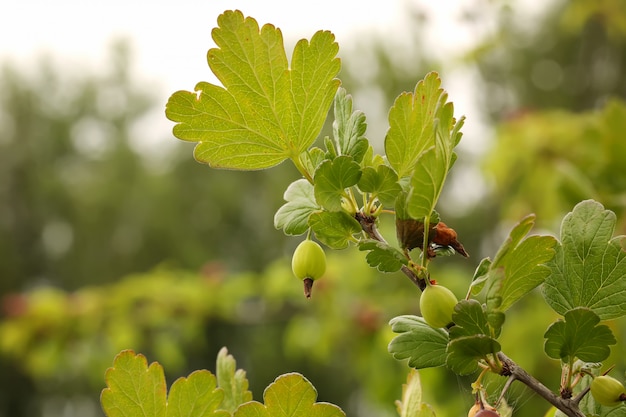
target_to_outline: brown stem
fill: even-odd
[[[551,404],[563,412],[569,417],[585,417],[578,407],[578,402],[574,400],[561,398],[532,376],[503,353],[499,351],[498,356],[503,365],[502,375],[507,376],[511,376],[523,383]]]
[[[379,232],[375,223],[376,219],[372,216],[368,216],[358,211],[354,216],[361,226],[363,231],[371,238],[380,242],[387,243],[383,236]],[[400,270],[422,291],[426,288],[426,284],[425,280],[417,276],[417,275],[412,269],[405,265],[403,265]]]

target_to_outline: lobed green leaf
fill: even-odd
[[[361,176],[361,170],[360,165],[348,156],[338,156],[336,159],[324,161],[315,172],[314,185],[314,193],[317,202],[326,209],[330,211],[338,211],[342,209],[341,202],[342,198],[346,196],[346,189],[357,184]]]
[[[309,225],[314,232],[317,238],[323,243],[332,249],[342,249],[348,246],[348,243],[354,239],[353,235],[362,231],[361,226],[357,220],[343,211],[334,212],[320,211],[312,214],[309,219]]]
[[[382,272],[395,272],[401,269],[403,265],[407,265],[408,261],[403,253],[383,242],[372,240],[364,240],[359,245],[359,250],[364,251],[369,251],[366,256],[366,260],[370,266],[377,269]]]
[[[478,370],[478,360],[486,358],[489,355],[501,351],[501,346],[494,338],[481,334],[479,335],[460,337],[449,342],[447,353],[446,366],[459,375],[468,375]]]
[[[583,307],[579,307],[567,312],[564,316],[564,320],[560,320],[552,324],[543,336],[547,339],[544,348],[547,355],[555,359],[566,361],[573,361],[575,357],[586,362],[601,362],[608,358],[610,351],[609,345],[618,343],[610,329],[605,325],[598,325],[600,318],[590,309]]]
[[[380,201],[383,206],[394,207],[397,196],[403,191],[399,184],[397,175],[393,169],[385,165],[379,165],[376,169],[369,167],[365,167],[362,172],[362,175],[358,183],[359,189],[364,192],[369,193]]]
[[[452,318],[455,325],[450,330],[450,338],[455,339],[461,337],[476,335],[481,334],[489,336],[491,333],[489,328],[486,314],[481,304],[476,300],[470,299],[472,300],[461,300],[455,307],[455,311]]]
[[[616,220],[615,214],[609,210],[605,210],[601,204],[592,200],[586,200],[576,205],[572,212],[565,216],[561,226],[561,244],[556,247],[556,256],[549,264],[550,274],[543,287],[544,296],[549,305],[558,313],[563,314],[577,307],[587,307],[594,311],[603,321],[623,316],[626,312],[626,252],[624,248],[626,237],[622,236],[613,237]]]
[[[231,415],[228,411],[222,410],[217,410],[218,406],[222,403],[224,396],[224,392],[216,387],[216,377],[207,370],[200,370],[192,373],[186,378],[180,378],[173,383],[168,396],[167,403],[167,417],[228,417]]]
[[[280,30],[266,23],[261,29],[253,18],[245,18],[240,11],[227,11],[218,17],[218,26],[211,33],[217,47],[208,51],[208,65],[224,87],[204,82],[198,83],[194,92],[178,91],[171,96],[166,106],[166,117],[177,123],[173,130],[175,136],[183,140],[198,142],[194,152],[196,159],[217,168],[252,170],[273,167],[288,158],[296,159],[313,144],[322,127],[340,81],[335,78],[340,69],[340,62],[336,55],[339,50],[332,33],[325,31],[316,32],[310,40],[300,40],[295,46],[289,67]]]
[[[107,387],[101,392],[101,404],[105,413],[109,417],[135,417],[139,416],[152,417],[166,417],[166,384],[163,369],[160,364],[155,362],[148,367],[146,357],[130,350],[126,350],[119,353],[114,360],[113,367],[106,370],[105,377]]]
[[[446,349],[448,342],[448,335],[446,331],[442,329],[436,329],[427,324],[422,317],[406,315],[393,318],[390,322],[393,332],[400,333],[390,343],[388,347],[389,351],[395,359],[400,360],[408,359],[408,366],[419,369],[442,366],[446,364]]]
[[[316,417],[345,417],[345,413],[338,406],[328,403],[316,403],[317,396],[317,392],[311,383],[304,377],[297,373],[288,373],[280,376],[271,384],[266,389],[263,395],[264,400],[264,404],[256,401],[252,401],[242,405],[235,411],[234,417],[272,417],[276,416],[287,417],[303,417],[307,416]]]
[[[399,179],[410,175],[422,153],[434,145],[434,124],[436,108],[444,101],[446,95],[441,86],[441,80],[436,72],[431,72],[418,82],[413,93],[404,93],[397,97],[389,113],[389,121],[390,127],[385,139],[385,152],[389,162],[398,174]]]

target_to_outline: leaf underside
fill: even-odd
[[[268,23],[261,28],[253,18],[246,17],[239,11],[227,11],[218,17],[218,26],[211,32],[217,48],[210,49],[207,57],[210,68],[224,87],[205,82],[198,83],[194,92],[178,91],[171,96],[166,107],[166,117],[177,123],[173,130],[175,136],[182,140],[198,142],[194,152],[196,159],[215,168],[250,170],[269,168],[289,158],[295,159],[313,144],[323,125],[340,82],[335,78],[341,67],[337,57],[338,47],[333,34],[327,31],[317,31],[310,40],[301,40],[295,45],[290,66],[287,59],[281,31]]]

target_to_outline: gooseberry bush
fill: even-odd
[[[436,411],[422,400],[418,369],[444,366],[459,375],[476,375],[471,387],[474,402],[468,416],[512,415],[504,396],[513,383],[524,384],[547,401],[551,415],[582,416],[626,416],[624,387],[618,379],[607,375],[613,364],[604,364],[616,339],[605,322],[626,315],[626,255],[623,236],[613,237],[616,215],[594,200],[582,201],[563,219],[559,237],[531,234],[535,218],[531,214],[516,223],[495,255],[479,262],[461,301],[446,287],[446,278],[431,275],[431,263],[453,255],[470,257],[453,228],[444,223],[436,208],[449,172],[456,161],[455,147],[459,144],[464,117],[457,117],[437,73],[428,73],[411,92],[399,94],[389,112],[389,127],[384,142],[384,154],[378,154],[366,137],[366,116],[354,108],[351,96],[340,86],[338,48],[332,32],[320,31],[296,44],[289,63],[280,30],[269,24],[261,26],[238,11],[225,11],[211,34],[217,46],[208,52],[208,65],[222,85],[200,82],[193,91],[176,91],[167,102],[166,116],[175,123],[174,136],[195,143],[194,158],[214,168],[251,171],[270,168],[289,160],[299,174],[284,192],[285,203],[275,214],[274,225],[289,236],[304,236],[292,259],[293,274],[304,283],[306,297],[315,296],[313,283],[324,276],[325,250],[340,250],[352,246],[365,253],[367,264],[383,273],[401,272],[419,288],[421,316],[407,315],[393,318],[389,324],[396,335],[389,345],[389,352],[412,368],[397,408],[401,417],[435,416]],[[264,403],[253,401],[244,372],[236,369],[234,359],[223,349],[218,356],[216,375],[202,370],[174,382],[168,394],[162,367],[131,351],[120,352],[107,374],[101,401],[107,416],[343,416],[340,407],[318,401],[315,389],[305,377],[296,373],[279,376],[264,392]],[[536,288],[560,318],[545,330],[543,352],[561,364],[560,389],[552,391],[504,354],[499,341],[510,307]],[[493,373],[506,380],[497,393],[487,392],[484,376]],[[395,221],[395,236],[384,236],[378,225],[384,216]],[[317,140],[331,107],[333,112],[332,136]]]

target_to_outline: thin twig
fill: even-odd
[[[355,213],[355,219],[358,221],[362,228],[362,229],[370,238],[386,244],[387,243],[383,236],[379,232],[375,224],[375,217],[367,216],[360,212]],[[413,270],[404,264],[401,268],[401,270],[419,289],[423,291],[426,287],[426,283],[424,279],[419,278]]]
[[[503,368],[502,375],[507,376],[514,376],[516,380],[521,382],[564,413],[569,417],[586,417],[580,410],[576,401],[571,399],[565,399],[560,397],[555,394],[539,381],[529,374],[512,360],[503,353],[499,351],[498,356],[503,364]]]
[[[495,408],[498,408],[498,406],[504,397],[509,388],[512,384],[517,378],[515,375],[510,375],[507,381],[503,387],[500,394],[498,399],[497,400],[494,405]]]

